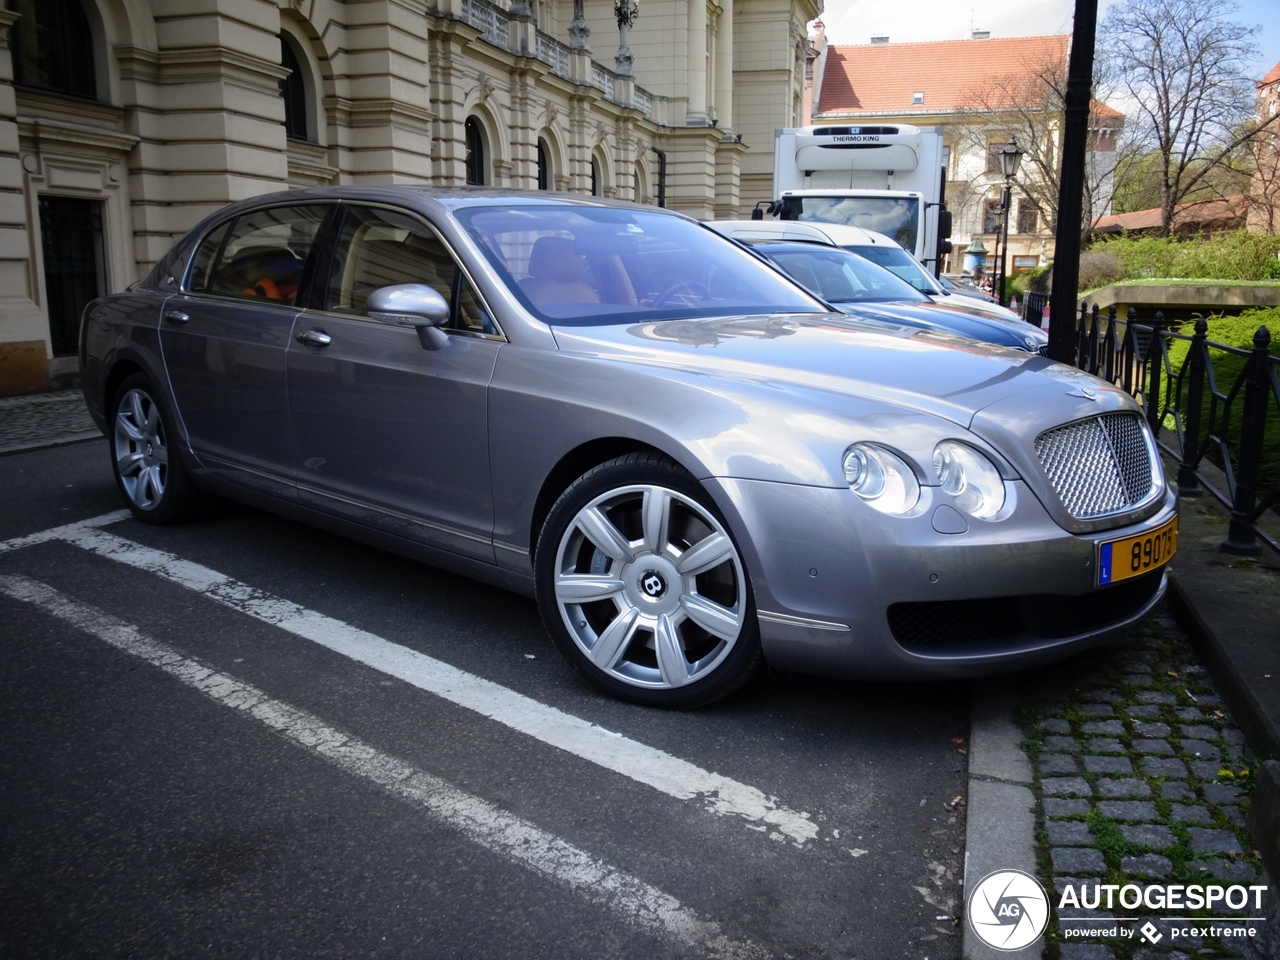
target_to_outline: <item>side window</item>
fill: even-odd
[[[390,285],[412,283],[423,284],[436,290],[453,308],[450,327],[489,333],[497,332],[448,250],[429,228],[412,216],[378,208],[352,207],[346,216],[336,246],[334,263],[330,273],[326,307],[330,311],[363,315],[368,296],[375,290]]]
[[[290,207],[275,207],[243,214],[233,223],[208,288],[211,293],[248,299],[291,304],[295,302],[309,257],[313,255],[314,242],[329,208],[324,205]]]
[[[460,277],[459,286],[458,310],[450,325],[456,328],[484,334],[497,334],[497,328],[480,302],[470,284],[465,277]]]
[[[206,292],[213,265],[231,222],[226,221],[208,233],[202,241],[191,262],[187,289],[192,292]]]

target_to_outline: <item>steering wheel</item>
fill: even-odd
[[[661,307],[683,290],[689,296],[695,296],[699,299],[711,299],[710,290],[703,284],[699,282],[684,280],[676,283],[669,287],[651,301],[650,307]]]

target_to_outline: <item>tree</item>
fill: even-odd
[[[1260,132],[1280,118],[1273,117],[1260,124],[1254,116],[1254,80],[1249,74],[1249,64],[1255,60],[1254,28],[1225,18],[1239,9],[1233,4],[1207,0],[1125,0],[1110,9],[1100,31],[1101,58],[1118,77],[1131,102],[1136,136],[1152,156],[1142,164],[1161,209],[1161,235],[1168,235],[1177,205],[1204,193],[1236,166]]]
[[[1024,153],[1014,192],[1022,204],[1032,204],[1047,231],[1056,232],[1061,174],[1061,141],[1064,113],[1067,63],[1023,64],[1016,72],[988,79],[981,87],[966,94],[967,108],[958,120],[961,139],[969,150],[985,151],[994,138],[1004,141],[1012,135]],[[1131,140],[1126,134],[1125,118],[1108,115],[1091,119],[1093,141],[1087,154],[1081,229],[1083,241],[1089,241],[1093,223],[1099,215],[1109,212],[1116,181],[1116,168],[1132,154]],[[1109,98],[1114,88],[1105,74],[1095,70],[1094,92],[1096,101]],[[972,202],[980,202],[987,192],[978,184]],[[986,190],[1002,181],[995,175]]]

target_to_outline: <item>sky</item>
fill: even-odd
[[[967,38],[971,29],[990,30],[992,37],[1031,36],[1071,32],[1074,0],[968,0],[909,0],[899,3],[886,3],[882,0],[826,0],[826,9],[822,16],[829,42],[837,44],[867,44],[872,35],[888,35],[891,42],[910,42]],[[1280,60],[1280,0],[1240,0],[1236,13],[1229,19],[1260,27],[1255,39],[1259,50],[1255,73],[1259,79]],[[1104,18],[1106,11],[1117,0],[1099,0],[1099,22]]]

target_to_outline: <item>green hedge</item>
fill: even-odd
[[[1254,335],[1258,328],[1265,325],[1273,335],[1270,351],[1272,356],[1280,356],[1280,306],[1247,311],[1237,316],[1212,316],[1207,319],[1207,341],[1248,349],[1252,348]],[[1269,398],[1264,438],[1260,489],[1266,492],[1280,483],[1280,409],[1273,398]],[[1211,347],[1209,351],[1218,388],[1224,394],[1229,392],[1245,365],[1245,358]],[[1239,432],[1244,386],[1233,405],[1231,429],[1229,438],[1234,456],[1238,457]],[[1174,371],[1181,370],[1189,349],[1189,341],[1173,340],[1168,348]],[[1202,408],[1201,440],[1208,430],[1209,401],[1206,383],[1206,393]],[[1217,448],[1210,448],[1205,457],[1222,468],[1223,464]],[[1175,331],[1187,335],[1194,333],[1194,323],[1188,321]],[[1170,418],[1165,426],[1174,427]]]
[[[1280,237],[1248,233],[1244,230],[1209,239],[1181,240],[1169,238],[1139,237],[1111,237],[1099,240],[1090,247],[1089,253],[1109,255],[1117,260],[1123,272],[1123,279],[1144,278],[1246,280],[1280,280]]]

